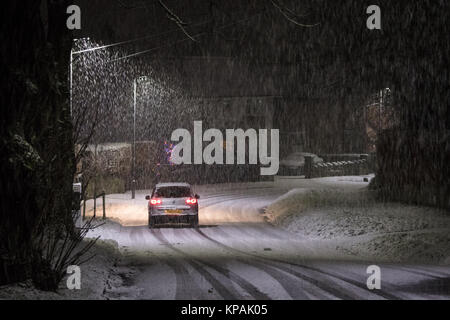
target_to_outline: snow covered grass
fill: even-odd
[[[294,189],[279,198],[267,208],[266,213],[268,217],[273,220],[279,218],[286,218],[286,215],[299,213],[310,210],[319,209],[339,207],[348,208],[360,208],[367,207],[375,203],[375,199],[368,192],[359,190],[355,191],[344,191],[333,189],[313,189],[311,190],[302,188],[300,189]]]
[[[267,207],[265,215],[268,221],[306,238],[336,243],[336,249],[357,258],[394,262],[417,262],[450,264],[450,213],[431,208],[394,203],[380,203],[367,188],[352,189],[346,188],[331,188],[307,189],[302,188],[292,190]]]
[[[51,292],[41,291],[33,287],[31,281],[24,282],[5,286],[0,286],[0,300],[58,300],[79,299],[81,300],[104,299],[104,293],[110,285],[110,283],[116,281],[117,276],[115,272],[115,264],[120,256],[117,243],[111,240],[99,240],[91,249],[88,254],[95,255],[92,259],[80,266],[81,270],[81,290],[68,290],[66,284],[66,278],[61,282],[57,292]]]

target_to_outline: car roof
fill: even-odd
[[[158,183],[160,184],[156,184],[155,188],[158,189],[158,188],[167,187],[189,187],[190,189],[190,184],[186,183]]]

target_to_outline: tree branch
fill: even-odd
[[[312,24],[314,25],[307,24],[303,24],[295,20],[293,17],[302,17],[305,15],[299,15],[295,13],[291,10],[287,8],[286,7],[275,0],[270,0],[273,6],[278,9],[283,16],[289,21],[296,25],[303,27],[314,27],[318,25],[320,25],[320,23]]]

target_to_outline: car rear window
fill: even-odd
[[[157,197],[168,198],[175,198],[190,197],[191,195],[191,191],[189,187],[174,186],[172,187],[162,187],[157,189],[155,193],[156,198]]]

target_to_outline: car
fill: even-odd
[[[148,224],[149,228],[164,224],[187,224],[193,227],[198,227],[199,221],[198,213],[199,209],[198,204],[199,195],[193,193],[191,186],[187,183],[159,183],[152,189],[152,194],[146,196],[146,200],[148,200]]]

